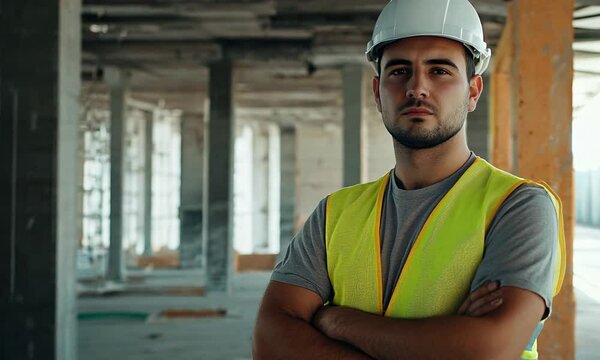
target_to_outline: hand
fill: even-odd
[[[494,281],[492,282],[488,282],[484,284],[479,288],[467,296],[467,297],[459,309],[457,315],[477,317],[487,314],[501,306],[503,301],[502,296],[502,290],[499,286],[498,282]]]
[[[337,327],[339,320],[343,320],[343,313],[346,308],[339,306],[327,305],[323,306],[316,312],[311,321],[313,326],[325,335],[332,339],[336,339],[336,334],[335,330]]]

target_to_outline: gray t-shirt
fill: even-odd
[[[502,286],[511,286],[529,290],[541,296],[546,301],[546,318],[550,313],[553,291],[553,265],[558,254],[556,246],[558,235],[557,216],[551,199],[546,190],[536,185],[522,185],[511,194],[500,207],[489,228],[485,238],[484,255],[471,284],[471,292],[487,281],[500,281]],[[416,190],[403,190],[392,172],[391,179],[385,192],[381,228],[381,250],[382,272],[384,279],[384,308],[388,304],[396,283],[411,247],[424,223],[437,204],[475,160],[475,155],[471,154],[469,160],[456,172],[438,183]],[[323,199],[290,244],[283,260],[275,267],[271,280],[287,283],[308,289],[318,294],[325,303],[333,298],[333,290],[327,271],[325,243],[325,211],[326,199]]]

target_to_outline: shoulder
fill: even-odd
[[[557,228],[558,222],[558,218],[553,200],[548,192],[543,186],[533,183],[525,183],[516,188],[503,202],[500,206],[488,230],[488,235],[497,235],[504,234],[513,236],[517,233],[522,233],[531,234],[536,231],[540,231],[545,234]]]
[[[551,217],[556,217],[554,203],[549,192],[541,185],[534,183],[525,183],[516,188],[505,200],[500,207],[498,212],[497,217],[501,217],[513,212],[522,213],[526,213],[530,215],[538,214],[542,215],[544,214]]]
[[[375,195],[380,192],[381,187],[386,185],[390,176],[390,171],[380,178],[374,181],[359,184],[346,187],[343,188],[334,192],[327,197],[327,203],[334,202],[340,205],[351,203],[362,197],[369,197]]]

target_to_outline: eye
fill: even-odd
[[[445,69],[441,68],[433,68],[431,72],[436,75],[450,75],[450,72]]]
[[[402,76],[408,74],[410,72],[408,68],[404,67],[405,68],[397,68],[393,69],[389,72],[389,76]]]

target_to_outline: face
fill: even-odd
[[[435,147],[454,137],[463,127],[468,113],[474,111],[482,89],[482,77],[477,75],[468,80],[464,47],[461,43],[440,37],[414,37],[397,41],[384,48],[381,60],[381,74],[373,80],[373,89],[378,110],[381,114],[386,128],[397,142],[410,149],[421,149]]]

